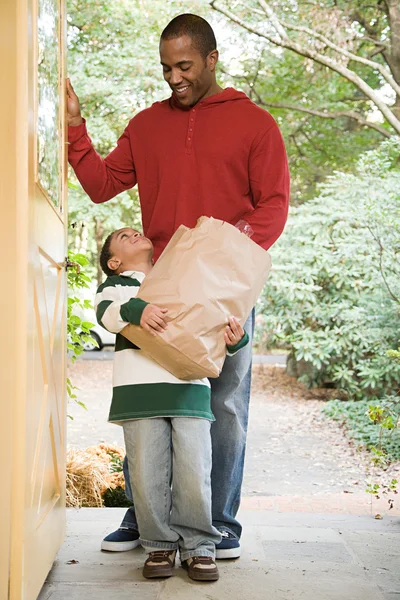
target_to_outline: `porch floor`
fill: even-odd
[[[195,583],[188,579],[187,574],[180,566],[176,567],[175,576],[167,580],[149,581],[142,577],[142,568],[145,556],[142,549],[121,553],[106,553],[99,550],[101,538],[118,525],[125,509],[94,509],[68,510],[67,536],[44,586],[38,600],[197,600],[400,600],[400,518],[387,516],[382,520],[375,520],[371,516],[312,514],[293,512],[276,512],[265,510],[243,510],[240,516],[244,529],[242,540],[242,558],[234,561],[218,561],[220,580],[214,583]]]

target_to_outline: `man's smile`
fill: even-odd
[[[186,86],[182,86],[174,88],[174,91],[178,94],[182,94],[186,92],[189,88],[190,86],[188,85],[184,85]]]

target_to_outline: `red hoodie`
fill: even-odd
[[[267,250],[282,233],[287,217],[289,197],[289,174],[284,144],[278,127],[271,115],[256,105],[242,92],[228,88],[221,92],[202,100],[193,107],[183,107],[175,97],[154,104],[131,119],[113,151],[104,160],[95,152],[84,124],[69,128],[69,161],[84,189],[94,203],[102,203],[138,183],[144,234],[154,242],[156,260],[180,224],[193,227],[200,216],[211,216],[235,224],[241,219],[247,221],[254,231],[253,240]]]

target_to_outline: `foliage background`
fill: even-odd
[[[291,213],[286,231],[272,251],[275,268],[258,305],[258,347],[282,346],[290,352],[289,367],[309,385],[324,385],[337,388],[339,398],[367,401],[396,397],[400,380],[400,364],[388,360],[387,351],[399,348],[400,164],[400,6],[391,0],[258,0],[208,1],[68,0],[69,75],[78,94],[95,148],[104,156],[112,149],[130,118],[153,102],[170,96],[159,65],[158,44],[160,33],[171,18],[183,12],[195,12],[210,21],[216,31],[220,52],[219,80],[222,86],[234,85],[272,113],[281,128],[286,143],[292,178]],[[100,282],[102,277],[97,258],[105,235],[121,225],[140,226],[139,199],[135,188],[102,205],[92,205],[71,172],[70,181],[70,250],[88,257],[88,275]]]
[[[400,367],[390,362],[386,354],[387,349],[397,349],[399,340],[400,281],[400,140],[395,138],[382,144],[378,149],[364,154],[359,160],[355,172],[350,174],[336,173],[320,186],[318,197],[292,209],[286,232],[271,250],[274,268],[259,304],[259,322],[266,344],[282,344],[290,348],[292,357],[297,361],[302,361],[302,379],[309,385],[331,385],[340,389],[350,397],[375,397],[393,391],[400,380]]]
[[[345,78],[315,61],[273,44],[230,21],[224,14],[212,8],[207,0],[173,1],[166,3],[159,0],[68,0],[68,61],[69,75],[81,101],[89,132],[99,153],[104,156],[112,149],[130,118],[153,102],[169,96],[170,92],[162,77],[158,54],[159,35],[170,19],[183,12],[194,12],[208,19],[215,29],[220,51],[219,79],[222,86],[233,85],[249,94],[254,101],[270,110],[280,126],[287,146],[292,178],[292,204],[297,205],[312,198],[318,183],[324,181],[335,169],[351,172],[361,152],[377,146],[389,129],[370,100]],[[342,48],[367,58],[378,48],[374,39],[385,44],[391,34],[387,16],[379,7],[379,1],[367,3],[357,0],[345,2],[293,0],[269,3],[253,0],[243,2],[228,2],[230,9],[240,15],[247,24],[256,25],[264,32],[271,31],[271,24],[262,8],[266,4],[271,5],[278,16],[296,25],[307,25],[320,34],[326,35]],[[130,223],[136,226],[140,223],[139,201],[135,188],[100,206],[91,204],[71,173],[70,208],[71,246],[75,252],[87,255],[90,261],[92,275],[100,282],[102,276],[97,259],[102,240],[108,232],[116,227]],[[379,72],[339,56],[339,63],[354,69],[371,88],[391,96]],[[310,36],[306,36],[306,46],[323,54],[337,58],[337,54]],[[372,57],[380,66],[385,63],[382,52]],[[295,33],[297,42],[304,42],[302,33]],[[353,113],[359,115],[361,122],[347,115]]]

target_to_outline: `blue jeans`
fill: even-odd
[[[252,342],[254,330],[255,311],[253,310],[244,327],[250,338],[249,344],[232,357],[227,357],[219,378],[210,379],[212,409],[216,419],[211,426],[212,450],[212,472],[211,476],[212,498],[212,511],[213,525],[220,530],[227,530],[240,538],[242,530],[241,524],[237,521],[236,516],[239,507],[243,475],[248,419],[251,379],[252,355]],[[139,531],[134,507],[127,510],[120,526]],[[125,483],[126,487],[125,492],[129,500],[133,501],[132,491],[127,461],[125,457],[124,466]]]
[[[212,525],[211,500],[211,448],[210,421],[199,418],[175,417],[177,418],[156,418],[125,421],[123,425],[126,449],[129,465],[137,518],[139,526],[141,544],[148,553],[157,550],[180,550],[181,561],[194,556],[204,556],[215,557],[215,545],[221,541],[221,535]]]

